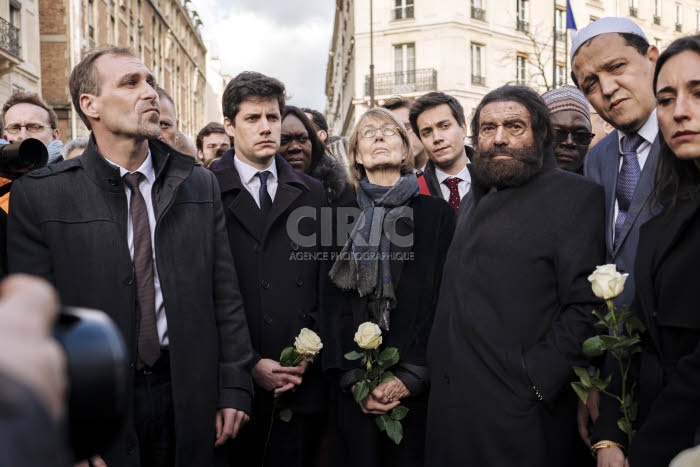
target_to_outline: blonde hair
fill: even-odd
[[[408,133],[403,123],[389,110],[382,108],[371,108],[362,115],[352,133],[349,140],[348,147],[349,170],[351,180],[355,186],[367,175],[364,166],[357,162],[359,135],[359,131],[364,125],[365,120],[369,118],[374,118],[378,120],[388,122],[397,127],[397,133],[400,137],[402,141],[403,153],[403,159],[399,169],[402,176],[411,172],[414,168],[414,158],[412,146]]]

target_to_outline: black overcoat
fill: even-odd
[[[630,462],[632,466],[667,466],[673,457],[683,450],[700,443],[700,329],[700,296],[695,289],[700,281],[698,262],[700,256],[700,196],[693,200],[682,200],[642,226],[635,273],[638,310],[648,329],[646,347],[640,358],[639,405],[640,426],[630,448]]]
[[[572,454],[577,437],[575,421],[576,404],[569,383],[574,365],[587,365],[581,350],[582,341],[594,334],[592,310],[599,302],[593,294],[587,277],[604,258],[603,191],[600,186],[577,175],[554,169],[551,162],[524,185],[488,193],[473,184],[469,210],[461,213],[445,266],[438,307],[428,349],[431,386],[427,424],[426,465],[439,467],[486,466],[530,466],[535,467],[572,465]]]
[[[156,221],[154,244],[156,260],[167,317],[175,425],[177,467],[214,465],[215,415],[218,407],[231,407],[251,412],[251,386],[249,366],[252,356],[243,307],[226,235],[224,214],[215,177],[208,171],[195,165],[193,158],[177,152],[159,140],[149,140],[156,177],[152,192]],[[130,381],[134,376],[137,338],[136,283],[127,241],[128,206],[125,188],[118,169],[109,164],[99,153],[92,136],[83,156],[39,169],[17,180],[13,185],[8,223],[8,255],[10,272],[22,272],[44,277],[54,284],[64,305],[93,308],[107,312],[122,332],[130,354]],[[129,420],[125,432],[108,452],[101,452],[109,466],[139,466],[139,457],[136,436]]]
[[[323,356],[324,368],[329,376],[331,386],[330,411],[331,465],[340,467],[358,465],[365,467],[422,465],[427,401],[427,388],[419,384],[420,390],[402,402],[410,411],[404,422],[404,439],[398,447],[384,433],[380,433],[375,424],[374,415],[364,415],[347,388],[341,388],[339,379],[345,371],[356,369],[358,363],[345,360],[344,353],[359,349],[353,339],[359,325],[372,319],[372,313],[362,307],[364,302],[355,291],[342,291],[329,281],[323,288],[322,303],[322,335],[327,343]],[[455,211],[442,199],[424,195],[409,200],[408,206],[413,209],[413,221],[397,226],[397,233],[401,235],[414,234],[412,247],[392,247],[392,253],[401,253],[403,260],[391,261],[392,279],[396,283],[397,308],[391,311],[390,331],[383,331],[382,348],[393,346],[399,350],[400,360],[394,371],[399,376],[406,364],[425,369],[427,343],[436,309],[443,267],[455,226]],[[425,377],[424,386],[430,384]]]

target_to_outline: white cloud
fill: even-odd
[[[327,0],[317,0],[301,2],[261,0],[238,0],[234,6],[223,7],[224,2],[220,0],[192,0],[204,24],[202,30],[203,36],[212,42],[212,52],[221,59],[223,72],[232,75],[247,70],[260,72],[280,79],[286,86],[290,104],[312,107],[322,111],[325,107],[325,77],[328,53],[333,24],[334,3]]]

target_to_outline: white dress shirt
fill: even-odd
[[[155,181],[155,173],[150,150],[144,162],[135,172],[139,172],[144,175],[139,184],[139,189],[145,201],[148,214],[152,248],[154,277],[156,321],[159,339],[161,347],[167,347],[169,343],[166,314],[164,306],[164,302],[156,261],[156,253],[154,239],[156,221],[152,197],[152,188]],[[127,229],[127,238],[130,255],[133,262],[134,251],[133,224],[129,208],[128,212]],[[131,172],[111,161],[107,161],[112,165],[119,168],[121,177]],[[127,200],[127,204],[130,208],[131,196],[131,189],[125,184]]]
[[[644,168],[645,164],[650,152],[652,145],[658,134],[658,127],[657,112],[655,108],[644,125],[636,132],[643,138],[643,141],[637,149],[638,160],[640,168],[640,173]],[[620,171],[623,163],[622,151],[622,138],[628,135],[618,131],[618,143],[619,159],[618,172]],[[612,219],[613,233],[613,238],[615,233],[615,224],[618,213],[618,203],[615,198],[614,215]]]
[[[449,201],[450,193],[450,189],[444,182],[447,178],[458,177],[460,180],[458,184],[458,188],[460,200],[466,195],[470,188],[471,182],[471,178],[470,173],[467,167],[468,163],[458,174],[454,175],[447,174],[436,167],[435,168],[436,177],[440,186],[443,197],[446,201]]]
[[[269,166],[262,170],[256,168],[242,161],[236,156],[234,156],[234,165],[243,184],[255,201],[259,208],[260,206],[259,191],[261,182],[256,173],[268,170],[270,173],[267,180],[267,190],[272,201],[274,201],[278,183],[278,178],[275,160],[273,158]]]

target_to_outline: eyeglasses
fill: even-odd
[[[24,125],[16,125],[18,124],[11,125],[5,128],[5,131],[10,134],[16,134],[20,133],[21,129],[24,127],[28,133],[33,134],[41,132],[45,128],[47,128],[47,126],[35,123],[31,123]]]
[[[376,128],[369,125],[362,128],[358,133],[364,138],[373,138],[377,133],[377,131],[380,131],[382,135],[387,136],[391,136],[396,134],[397,127],[391,126],[385,126],[380,128]]]
[[[570,134],[575,145],[589,145],[595,135],[595,134],[587,132],[571,132],[563,130],[555,129],[553,132],[553,143],[559,143],[566,142]]]

